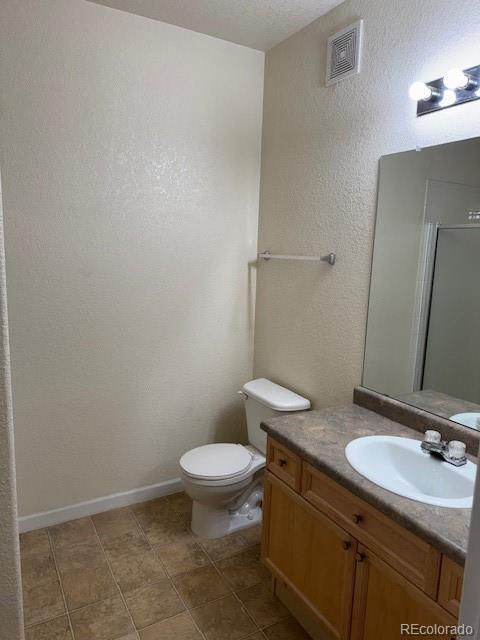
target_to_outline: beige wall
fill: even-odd
[[[408,85],[416,79],[434,79],[453,66],[467,67],[478,63],[477,52],[470,44],[478,38],[480,6],[468,0],[457,1],[453,12],[451,0],[349,0],[266,54],[259,248],[285,253],[313,255],[335,250],[339,260],[336,266],[272,262],[260,265],[257,286],[257,307],[255,341],[255,375],[265,375],[312,398],[316,407],[350,401],[352,389],[361,379],[376,198],[378,160],[383,154],[479,135],[480,102],[415,119],[415,106],[408,98]],[[360,17],[366,19],[362,73],[327,89],[324,85],[326,37]]]
[[[248,266],[256,254],[264,54],[247,48],[81,0],[6,0],[1,3],[1,135],[7,262],[20,513],[30,514],[178,477],[178,458],[187,449],[214,439],[242,439],[245,433],[242,405],[235,392],[252,375],[255,278]]]
[[[20,640],[24,637],[20,580],[20,565],[15,484],[15,468],[10,373],[5,273],[2,203],[2,195],[0,189],[0,638],[7,640]]]

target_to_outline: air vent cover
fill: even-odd
[[[360,71],[360,62],[361,44],[363,25],[363,20],[359,20],[353,24],[339,31],[327,39],[327,58],[326,81],[327,86],[338,82]]]

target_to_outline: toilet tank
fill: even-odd
[[[260,427],[261,422],[270,418],[295,412],[309,409],[311,404],[309,400],[283,387],[264,378],[259,378],[246,383],[242,389],[244,395],[249,443],[266,455],[266,447],[267,435]]]

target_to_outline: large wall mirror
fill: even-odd
[[[480,137],[469,140],[386,156],[381,159],[373,264],[369,304],[363,383],[365,387],[473,428],[480,430]]]

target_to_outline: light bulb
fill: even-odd
[[[456,96],[455,91],[448,89],[446,89],[443,93],[442,97],[439,103],[438,103],[440,107],[447,107],[453,105],[456,101]]]
[[[461,89],[465,89],[468,85],[470,81],[469,76],[464,73],[462,69],[458,68],[453,68],[446,73],[443,78],[443,83],[446,88],[452,90]]]
[[[410,86],[409,91],[409,96],[412,100],[417,101],[421,100],[426,101],[430,100],[432,96],[432,89],[427,85],[423,82],[417,81]]]

